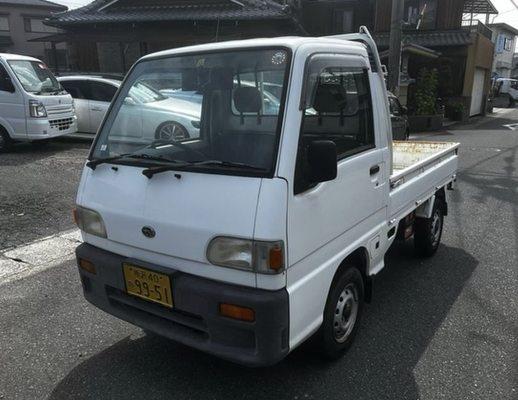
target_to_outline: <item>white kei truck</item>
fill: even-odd
[[[14,54],[0,53],[0,152],[7,150],[14,141],[33,141],[42,140],[77,132],[77,121],[72,97],[63,89],[47,66],[41,60],[31,57]]]
[[[74,215],[84,241],[75,251],[85,298],[96,307],[144,329],[222,358],[248,366],[274,365],[311,336],[324,356],[337,359],[349,348],[357,333],[364,303],[371,299],[373,278],[384,266],[384,255],[395,239],[413,239],[417,253],[431,257],[438,248],[447,211],[446,192],[456,180],[458,143],[392,142],[391,124],[384,76],[375,44],[366,28],[359,33],[334,37],[287,37],[214,43],[165,51],[143,57],[132,68],[118,92],[95,139],[80,182]],[[200,137],[175,142],[143,135],[129,136],[124,128],[140,119],[127,97],[133,86],[144,84],[156,90],[196,92],[201,98]]]

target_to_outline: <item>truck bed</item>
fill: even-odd
[[[458,143],[442,142],[433,142],[393,141],[393,170],[390,180],[390,198],[389,215],[393,218],[397,219],[409,213],[433,195],[436,190],[455,180],[458,162]]]

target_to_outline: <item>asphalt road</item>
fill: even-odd
[[[376,278],[373,303],[368,305],[357,340],[345,358],[330,364],[322,362],[307,346],[300,347],[278,365],[263,369],[243,368],[158,337],[144,335],[141,330],[97,310],[83,299],[74,262],[69,262],[13,282],[0,285],[0,399],[330,399],[500,399],[518,399],[518,132],[501,125],[518,123],[518,110],[513,110],[449,132],[421,138],[462,142],[457,191],[448,192],[450,213],[447,218],[442,245],[434,258],[423,261],[414,257],[411,244],[396,246],[387,257],[387,266]],[[79,179],[75,160],[70,168],[66,162],[59,163],[67,178],[51,178],[64,199],[56,195],[60,205],[49,211],[55,217],[40,220],[51,221],[52,231],[68,226],[68,206],[74,202],[68,186]],[[72,142],[43,155],[39,150],[36,162],[46,165],[47,159],[65,154],[83,154],[84,149]],[[20,159],[24,168],[38,170],[30,161],[32,150],[8,156],[9,168]],[[1,224],[0,237],[19,240],[11,226]],[[3,185],[6,162],[0,155],[0,181]],[[39,200],[26,194],[20,199]],[[17,187],[15,193],[30,193]],[[34,232],[46,232],[41,225]],[[36,187],[44,186],[42,176]],[[66,187],[58,183],[68,180]],[[40,208],[30,208],[36,214]],[[18,221],[8,216],[7,221]]]
[[[52,140],[44,144],[36,143],[17,144],[10,153],[0,155],[0,249],[17,246],[41,237],[51,235],[73,227],[71,210],[75,202],[75,197],[82,167],[87,156],[90,144],[87,140],[67,139]]]

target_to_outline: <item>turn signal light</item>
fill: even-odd
[[[276,246],[269,249],[269,268],[273,270],[278,271],[282,269],[283,267],[283,251],[281,246]]]
[[[79,267],[84,270],[92,274],[96,274],[96,270],[95,265],[91,262],[87,260],[83,259],[79,259]]]
[[[220,315],[230,318],[244,321],[251,322],[255,321],[255,311],[252,309],[235,305],[223,303],[220,303],[219,308]]]

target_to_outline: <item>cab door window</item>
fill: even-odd
[[[332,140],[336,145],[338,158],[337,162],[375,147],[372,111],[372,105],[367,67],[347,67],[333,61],[327,65],[320,60],[315,63],[315,69],[310,64],[306,78],[306,86],[304,98],[302,103],[303,115],[298,151],[295,179],[295,192],[299,193],[306,190],[312,186],[305,178],[309,167],[307,160],[307,150],[311,142],[317,140]]]

